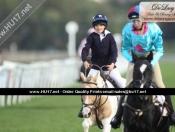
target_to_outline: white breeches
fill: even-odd
[[[110,77],[111,77],[120,88],[125,88],[125,83],[126,83],[124,78],[122,78],[117,68],[115,68],[110,72],[110,75],[109,73],[109,71],[103,71],[106,73],[104,74],[109,74]],[[100,71],[99,70],[91,69],[88,75],[88,76],[95,73],[100,73]]]

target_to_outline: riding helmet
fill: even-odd
[[[92,25],[93,27],[97,24],[102,24],[106,26],[107,26],[108,22],[107,17],[105,15],[101,14],[97,14],[93,17],[92,21]]]
[[[135,19],[140,17],[138,16],[146,16],[146,12],[145,8],[142,7],[138,5],[137,5],[133,7],[129,10],[128,17],[130,19]]]

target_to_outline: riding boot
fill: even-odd
[[[175,114],[174,110],[171,99],[170,95],[164,95],[165,97],[165,101],[169,104],[171,108],[170,107],[171,111],[169,116],[170,120],[170,125],[175,125]]]
[[[78,112],[78,117],[81,118],[83,118],[82,109],[82,107],[79,113]]]
[[[123,108],[122,104],[125,97],[124,95],[121,95],[120,100],[118,105],[118,109],[116,114],[113,118],[110,123],[112,128],[116,129],[120,127],[122,115],[123,115]]]

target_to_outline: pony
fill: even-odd
[[[123,112],[123,116],[124,132],[169,132],[169,119],[167,115],[168,114],[163,115],[164,110],[164,106],[157,101],[156,96],[152,95],[125,95],[125,100],[123,104],[122,104],[124,108]],[[162,108],[162,111],[159,109]]]
[[[97,126],[101,129],[102,129],[102,132],[109,132],[111,131],[111,127],[110,122],[113,117],[116,113],[118,107],[118,103],[119,95],[114,96],[110,95],[82,95],[81,98],[83,106],[82,111],[82,113],[84,117],[84,121],[82,123],[82,127],[83,125],[84,132],[88,132],[89,131],[89,127],[98,125]],[[86,78],[86,77],[82,72],[80,75],[83,81],[82,89],[83,88],[92,88],[96,89],[101,88],[106,85],[102,77],[97,73],[93,75],[93,74]],[[108,86],[110,84],[109,82]]]
[[[165,109],[163,104],[165,100],[165,97],[160,95],[161,96],[151,95],[125,95],[124,101],[122,105],[124,107],[123,112],[123,116],[124,132],[169,132],[169,120],[166,109]],[[147,88],[151,87],[152,81],[153,72],[152,67],[150,63],[153,57],[153,53],[151,51],[150,54],[146,57],[140,56],[142,57],[137,57],[136,55],[132,53],[134,62],[134,64],[133,81],[126,87],[128,88]]]

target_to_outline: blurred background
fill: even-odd
[[[67,51],[68,35],[66,31],[65,32],[65,27],[66,23],[70,21],[74,21],[78,23],[79,29],[76,35],[76,47],[77,49],[82,39],[87,36],[87,31],[91,26],[91,21],[93,16],[98,13],[102,13],[106,15],[108,19],[109,23],[108,30],[113,33],[121,33],[123,26],[129,21],[127,17],[128,10],[133,6],[139,4],[140,0],[57,0],[59,1],[51,0],[46,0],[18,29],[0,46],[2,55],[5,52],[11,52],[17,50],[17,54],[23,51],[27,51],[26,52],[27,57],[25,57],[25,60],[20,59],[20,57],[16,57],[15,53],[13,53],[13,58],[6,58],[8,56],[1,56],[1,61],[7,59],[9,60],[14,59],[13,61],[26,62],[30,61],[30,54],[27,53],[33,52],[41,52],[50,53],[62,51],[65,52]],[[158,24],[163,32],[164,45],[165,49],[169,49],[165,54],[165,55],[169,52],[174,52],[174,35],[175,27],[173,22],[160,22],[156,24]],[[23,1],[19,0],[1,0],[0,3],[1,6],[0,11],[0,20],[1,22]],[[47,58],[43,57],[42,60],[46,60]],[[35,60],[38,60],[36,54]]]
[[[80,88],[82,84],[76,81],[79,77],[79,69],[81,62],[77,52],[79,46],[83,38],[87,37],[87,31],[91,26],[91,21],[93,16],[98,13],[102,13],[107,16],[109,22],[108,29],[112,34],[117,34],[116,40],[117,40],[119,51],[121,46],[121,32],[124,25],[128,22],[127,13],[132,6],[138,5],[141,1],[137,0],[47,0],[0,46],[0,87],[5,88],[9,87],[13,88],[38,87],[42,88],[46,87],[56,88],[61,87]],[[6,96],[0,95],[0,118],[1,116],[0,124],[4,127],[0,127],[0,132],[66,132],[73,131],[80,132],[83,130],[81,124],[83,120],[78,118],[77,115],[81,107],[81,103],[80,96],[45,96],[41,98],[34,96]],[[160,61],[160,65],[164,82],[166,87],[175,88],[175,82],[174,78],[175,72],[174,68],[175,66],[175,29],[174,22],[159,22],[157,23],[163,31],[164,48],[165,52]],[[68,46],[69,36],[65,29],[66,24],[70,21],[73,21],[77,23],[79,28],[76,34],[75,48],[77,54],[71,57],[68,53]],[[8,17],[8,16],[23,0],[0,0],[0,19],[1,22]],[[125,79],[127,65],[125,60],[119,52],[119,61],[116,63]],[[100,131],[96,126],[90,130]],[[22,103],[32,99],[34,100],[27,103]],[[173,104],[175,99],[173,95]]]
[[[108,17],[109,24],[107,29],[113,34],[117,34],[116,40],[118,45],[117,46],[120,51],[121,43],[121,33],[124,26],[129,21],[127,17],[128,12],[131,7],[139,4],[142,1],[136,0],[56,0],[47,0],[18,28],[0,47],[0,63],[7,69],[11,71],[18,68],[19,69],[12,74],[17,74],[14,76],[19,76],[19,78],[25,74],[29,79],[25,80],[30,80],[30,76],[34,74],[39,74],[35,80],[45,80],[40,78],[41,72],[44,72],[47,77],[49,72],[58,73],[58,63],[57,60],[60,63],[67,63],[59,61],[61,60],[69,59],[71,57],[77,57],[77,65],[71,66],[74,61],[73,59],[67,67],[71,67],[77,70],[71,74],[76,74],[70,80],[74,79],[74,81],[78,78],[79,74],[79,68],[82,62],[79,57],[77,51],[80,44],[83,38],[87,37],[87,31],[91,26],[91,22],[92,18],[95,14],[100,13],[104,14]],[[169,61],[165,63],[175,62],[175,40],[174,33],[175,29],[174,22],[159,22],[157,23],[163,31],[163,36],[165,53],[161,60],[162,61]],[[66,24],[70,21],[75,21],[78,25],[78,30],[76,33],[75,44],[76,56],[70,56],[68,52],[68,46],[69,36],[65,29]],[[19,0],[1,0],[0,3],[1,6],[0,11],[0,21],[2,21],[23,1]],[[50,85],[44,86],[40,84],[36,86],[25,86],[32,83],[30,81],[26,82],[25,81],[25,85],[21,84],[23,82],[18,82],[15,86],[14,81],[10,83],[9,77],[11,72],[3,72],[2,76],[6,78],[7,82],[2,86],[7,88],[9,85],[13,87],[21,87],[21,85],[24,87],[35,87],[39,86],[44,87],[62,87],[63,85],[54,84],[51,86]],[[122,75],[126,70],[126,61],[119,52],[119,56],[117,64]],[[39,68],[42,66],[37,66],[32,62],[40,62],[40,61],[44,62],[41,65],[46,65],[44,71]],[[26,72],[26,67],[32,67],[24,64],[31,64],[35,65],[35,70]],[[175,86],[175,82],[173,85],[169,85],[166,87],[171,87]],[[24,66],[18,66],[20,62]],[[52,66],[54,62],[55,70]],[[2,72],[5,68],[0,68]],[[171,73],[175,73],[173,70]],[[57,73],[57,79],[59,77]],[[50,78],[55,78],[56,74],[55,76]],[[49,62],[55,60],[51,63]]]

